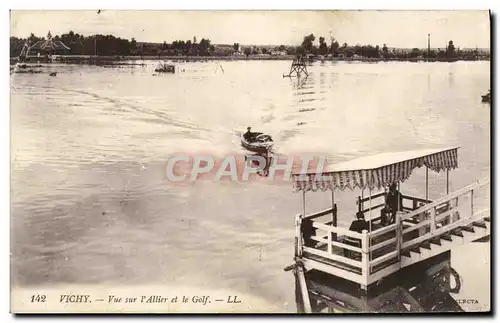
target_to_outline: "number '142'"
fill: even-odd
[[[31,298],[31,302],[45,302],[46,300],[46,295],[32,295]]]

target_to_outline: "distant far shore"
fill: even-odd
[[[214,61],[220,60],[229,61],[264,60],[279,60],[290,61],[294,59],[295,55],[282,55],[278,56],[264,55],[236,56],[141,56],[99,56],[77,55],[55,55],[52,60],[45,57],[30,57],[24,62],[48,62],[78,64],[116,64],[120,65],[120,62],[127,61],[166,61],[187,62]],[[456,59],[419,58],[368,58],[358,57],[354,58],[329,57],[322,59],[315,58],[309,62],[325,61],[344,61],[367,62],[387,62],[396,61],[419,62],[445,62],[468,61],[488,61],[491,59],[485,58],[464,59],[454,58]],[[11,65],[16,62],[16,58],[11,58]]]

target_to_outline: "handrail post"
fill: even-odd
[[[362,255],[362,276],[365,284],[360,287],[363,287],[361,288],[366,290],[368,283],[368,278],[370,275],[370,264],[369,253],[370,255],[369,248],[369,238],[368,231],[363,229],[362,233],[361,246],[362,252],[361,257]]]
[[[329,231],[328,234],[327,241],[328,245],[327,246],[327,250],[329,255],[332,255],[332,240],[334,232],[333,231]]]
[[[436,212],[436,206],[435,206],[431,208],[430,213],[430,232],[433,233],[436,229],[436,224],[435,220]]]
[[[336,203],[334,203],[332,211],[332,225],[333,227],[337,227],[337,207]],[[336,233],[332,233],[332,239],[333,241],[337,241],[337,235]]]
[[[460,216],[458,210],[458,202],[459,198],[457,196],[454,200],[454,205],[455,211],[453,213],[453,217],[450,217],[451,221],[449,222],[452,223],[459,220],[460,218]]]
[[[300,214],[298,214],[297,213],[295,223],[296,221],[296,228],[295,247],[296,245],[295,256],[298,257],[302,257],[302,234],[301,230],[302,224],[302,220],[303,216]]]
[[[360,196],[358,196],[358,212],[361,212],[362,210],[362,201]]]
[[[401,219],[402,212],[398,211],[399,212],[396,212],[396,237],[396,246],[398,254],[398,261],[400,261],[401,255],[402,238]]]

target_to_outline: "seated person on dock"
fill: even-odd
[[[395,223],[396,212],[402,211],[403,201],[403,195],[398,191],[395,183],[390,185],[389,190],[386,197],[386,201],[384,207],[381,211],[381,222],[383,226],[390,224]],[[387,219],[387,215],[391,215],[389,219]]]
[[[351,224],[349,230],[359,232],[357,233],[362,233],[363,230],[369,230],[369,225],[368,221],[365,220],[363,212],[357,212],[356,214],[356,218]]]
[[[365,220],[363,212],[357,212],[356,214],[356,218],[351,224],[349,228],[349,230],[354,231],[358,233],[362,233],[364,229],[365,230],[369,231],[369,225],[368,221]],[[361,240],[356,238],[346,237],[345,237],[343,242],[346,244],[356,247],[361,247]],[[344,249],[344,256],[348,257],[352,257],[353,252],[347,249]]]

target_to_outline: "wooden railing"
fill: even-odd
[[[406,214],[401,214],[401,222],[411,220],[417,220],[417,224],[411,226],[402,230],[399,243],[400,249],[410,248],[437,235],[443,234],[461,226],[468,224],[472,220],[476,220],[476,217],[480,218],[482,216],[481,212],[474,213],[474,192],[490,183],[489,177],[456,191],[444,197]],[[459,198],[468,196],[470,205],[469,212],[462,212],[463,210],[459,209]],[[419,235],[410,235],[409,233],[413,232],[419,229]]]
[[[358,212],[365,214],[378,209],[382,209],[385,204],[386,191],[382,191],[372,195],[370,199],[370,196],[362,198],[358,195],[357,202],[358,208]],[[403,201],[402,210],[406,212],[410,212],[415,210],[423,204],[428,204],[432,202],[431,200],[427,200],[422,198],[415,197],[408,195],[403,195]],[[379,221],[381,218],[380,214],[372,214],[370,218],[372,223]],[[370,203],[371,199],[372,206],[365,207],[365,203]],[[404,203],[409,202],[411,203]]]
[[[370,196],[362,198],[359,195],[357,201],[358,208],[358,212],[360,212],[364,214],[382,207],[385,205],[385,197],[386,193],[387,192],[384,191],[377,193],[371,195],[371,200],[372,206],[367,206],[369,207],[365,208],[365,203],[369,203],[370,201]]]
[[[309,214],[303,217],[304,219],[308,219],[313,220],[317,218],[328,214],[332,214],[333,215],[336,210],[336,204],[331,208],[329,208],[315,213]]]
[[[305,218],[300,214],[296,216],[296,255],[301,258],[305,252],[313,255],[324,258],[337,264],[334,266],[349,273],[356,275],[356,281],[366,285],[368,277],[369,250],[368,243],[369,235],[367,231],[360,233],[343,228],[322,223],[312,220],[312,218],[328,214],[326,210],[313,215],[309,215]],[[309,230],[304,229],[305,226],[309,226],[313,229],[309,236],[307,236]],[[337,210],[334,206],[333,210]]]
[[[427,204],[432,203],[432,201],[421,198],[411,196],[407,195],[403,195],[403,211],[413,211],[419,208],[421,204]],[[405,200],[411,201],[411,206],[405,206]]]

